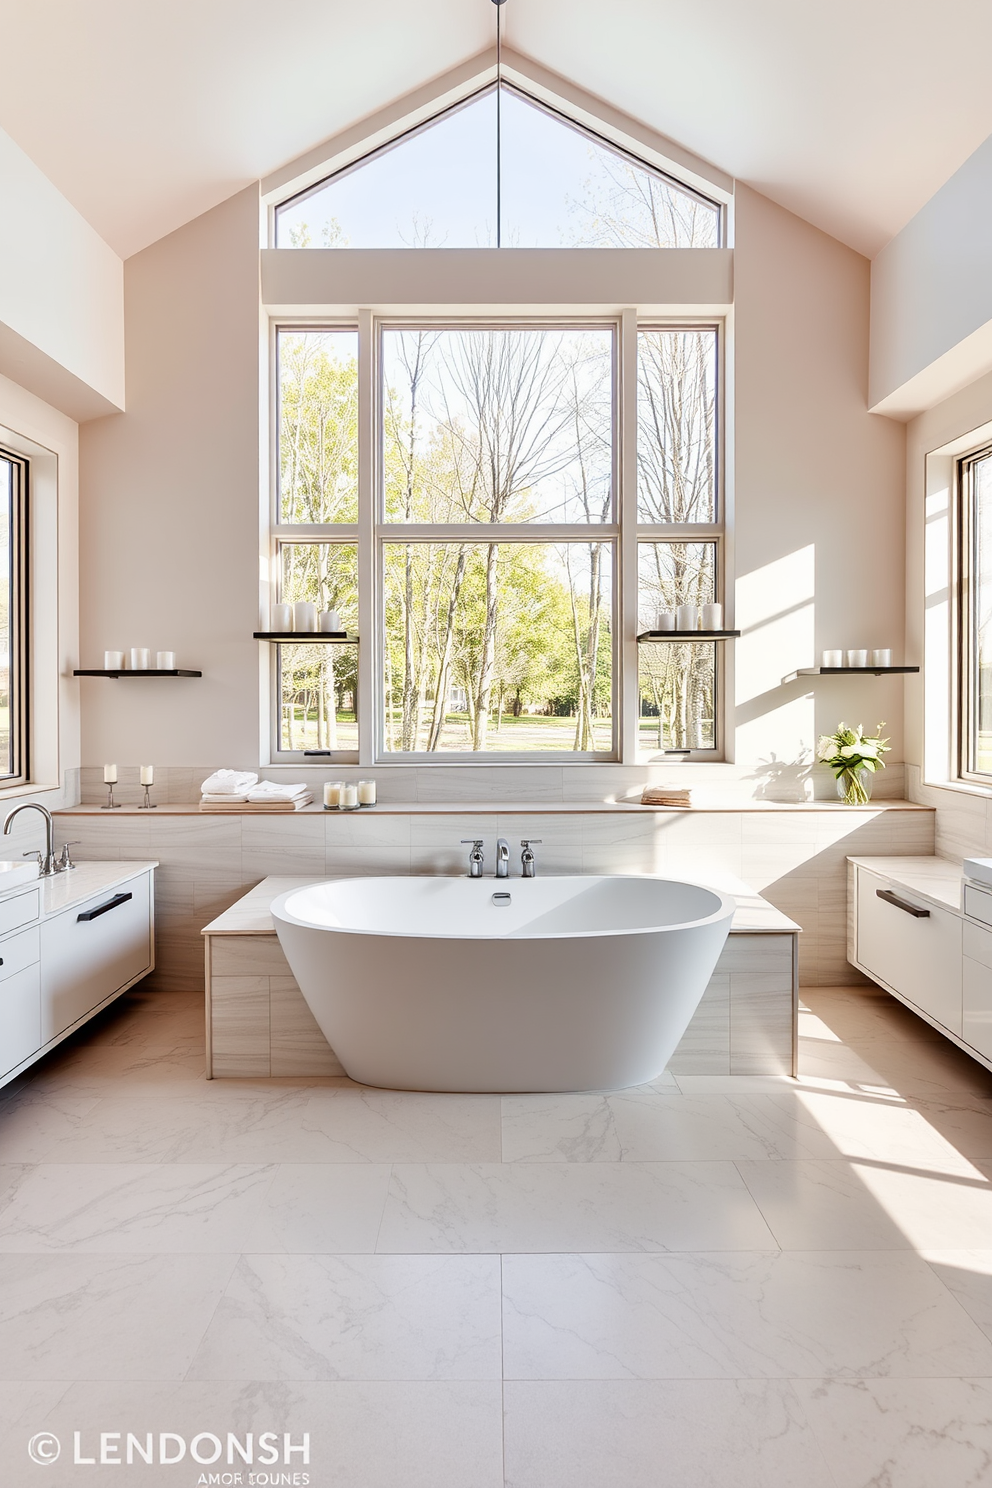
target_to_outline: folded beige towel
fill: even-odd
[[[643,789],[640,804],[687,808],[691,806],[691,788],[685,787],[661,785],[662,786],[647,786]]]

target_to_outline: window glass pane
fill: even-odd
[[[13,715],[12,698],[14,643],[12,607],[15,601],[13,578],[13,543],[14,511],[19,471],[9,460],[0,456],[0,776],[10,776],[16,773],[16,722]]]
[[[638,334],[638,515],[640,522],[667,523],[710,522],[716,520],[716,393],[717,337],[715,328],[683,330],[646,330]]]
[[[293,524],[357,522],[357,447],[358,388],[357,369],[358,338],[355,330],[280,330],[278,336],[279,411],[278,416],[279,520]]]
[[[501,91],[501,220],[497,239],[497,163],[496,90],[492,86],[276,209],[276,247],[319,248],[516,247],[719,247],[721,208],[504,84]]]
[[[612,543],[566,544],[387,543],[383,546],[385,583],[384,746],[387,751],[479,751],[483,752],[608,751],[612,749]]]
[[[279,671],[279,749],[284,750],[326,749],[354,752],[358,749],[357,720],[357,646],[341,643],[302,642],[277,647]],[[353,631],[357,623],[357,549],[353,544],[287,543],[280,547],[282,601],[311,600],[321,609],[338,610],[344,630]]]
[[[608,328],[583,329],[394,329],[383,332],[382,359],[386,520],[422,522],[600,522],[612,520],[613,331]]]
[[[716,643],[710,642],[657,642],[638,645],[640,710],[638,731],[641,750],[651,753],[671,749],[714,749],[716,741],[715,718]],[[716,544],[681,542],[639,544],[639,631],[654,629],[659,610],[673,610],[682,604],[702,605],[715,598]]]
[[[973,611],[974,633],[972,647],[973,664],[972,741],[972,769],[979,773],[992,774],[992,456],[973,461],[971,468],[974,546]]]

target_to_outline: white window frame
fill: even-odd
[[[683,539],[716,544],[716,596],[728,613],[730,594],[726,452],[726,322],[721,316],[641,316],[632,308],[613,314],[518,316],[500,314],[451,317],[442,315],[378,314],[365,307],[355,316],[273,316],[269,334],[269,496],[262,599],[277,598],[281,571],[279,548],[283,542],[344,542],[357,544],[359,609],[358,696],[358,750],[320,756],[325,762],[371,766],[469,763],[491,765],[587,763],[643,763],[658,756],[641,752],[639,744],[638,614],[639,543]],[[612,544],[614,554],[612,595],[614,747],[608,752],[546,751],[488,751],[386,752],[382,746],[384,710],[381,661],[384,639],[381,549],[384,542],[401,540],[403,533],[420,541],[585,542],[601,539]],[[471,524],[422,528],[382,520],[382,423],[380,403],[381,336],[384,329],[425,325],[440,327],[608,326],[614,328],[614,522],[602,524]],[[358,521],[354,524],[289,525],[279,522],[279,389],[276,352],[279,330],[353,330],[358,328]],[[687,330],[714,328],[717,340],[715,520],[711,523],[651,524],[638,522],[637,455],[637,339],[639,330]],[[725,762],[730,670],[724,663],[724,646],[717,642],[714,693],[716,715],[713,748],[665,753],[707,763]],[[304,752],[281,750],[281,683],[278,647],[267,645],[268,753],[273,764],[307,763]]]
[[[10,637],[10,713],[12,722],[14,770],[9,774],[0,773],[0,791],[5,792],[24,786],[30,779],[29,743],[30,739],[31,668],[30,664],[28,587],[29,567],[29,517],[31,501],[31,461],[27,455],[0,443],[0,456],[12,466],[14,477],[10,538],[11,552],[11,591],[8,622]]]

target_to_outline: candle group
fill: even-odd
[[[821,666],[829,669],[846,668],[889,668],[892,664],[891,648],[877,648],[869,650],[865,648],[853,648],[845,650],[831,649],[822,651]]]
[[[376,801],[376,782],[372,780],[360,780],[359,782],[331,781],[326,782],[323,789],[323,800],[325,809],[338,809],[349,810],[364,806],[373,806]]]
[[[721,604],[713,602],[699,606],[692,604],[679,605],[676,610],[660,610],[656,617],[655,630],[661,632],[684,631],[719,631],[723,625],[723,608]]]
[[[151,670],[151,652],[149,648],[137,647],[130,649],[130,671]],[[104,654],[104,671],[125,671],[125,652],[120,650],[106,650]],[[162,671],[176,670],[176,654],[172,651],[157,651],[156,655],[155,668]]]
[[[274,634],[298,633],[333,633],[342,631],[342,627],[339,613],[332,610],[318,611],[316,604],[306,601],[293,603],[275,603],[271,609],[271,629]]]

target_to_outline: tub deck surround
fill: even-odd
[[[158,990],[203,991],[202,928],[268,875],[308,875],[312,877],[430,873],[458,874],[464,871],[467,851],[458,839],[481,836],[486,840],[487,871],[492,871],[494,838],[504,835],[512,845],[511,872],[519,872],[519,839],[540,838],[538,873],[657,873],[705,882],[719,871],[745,881],[800,926],[800,980],[805,985],[840,985],[855,977],[846,956],[846,862],[848,855],[922,855],[934,852],[934,808],[895,801],[874,801],[866,808],[849,808],[834,801],[799,804],[768,803],[652,809],[623,801],[529,799],[523,794],[501,802],[393,801],[350,813],[324,812],[319,804],[292,815],[203,815],[190,800],[162,804],[156,811],[138,811],[136,786],[133,805],[111,813],[89,804],[56,814],[57,840],[83,839],[75,853],[88,859],[156,857],[157,963],[153,984]]]
[[[207,1070],[209,1078],[311,1077],[343,1074],[342,1067],[321,1032],[294,979],[276,935],[269,907],[278,895],[320,880],[316,877],[271,876],[205,927]],[[799,926],[726,871],[710,874],[710,885],[735,899],[736,909],[728,940],[707,989],[667,1069],[687,1075],[789,1075],[794,1073]]]

